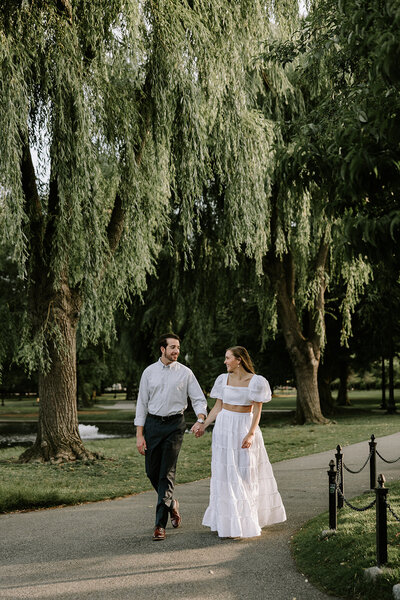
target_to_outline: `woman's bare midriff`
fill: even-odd
[[[245,413],[252,412],[252,406],[246,405],[235,405],[223,403],[222,408],[230,411],[237,412]]]

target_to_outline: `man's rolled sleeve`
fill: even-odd
[[[191,373],[188,383],[188,395],[191,401],[193,409],[197,416],[201,414],[207,415],[207,403],[203,392],[196,378],[192,372]]]
[[[148,392],[147,377],[145,373],[143,373],[140,382],[139,389],[136,406],[136,413],[134,423],[135,426],[144,426],[147,414],[148,414]]]

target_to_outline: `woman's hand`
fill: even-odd
[[[250,448],[253,442],[254,437],[254,433],[248,433],[243,440],[242,445],[241,447],[244,449]]]
[[[192,428],[193,433],[194,433],[196,438],[200,437],[204,434],[205,430],[205,425],[200,423],[196,423]]]
[[[195,434],[196,434],[198,429],[200,425],[201,424],[197,422],[192,426],[190,431]]]

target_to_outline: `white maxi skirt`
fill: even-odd
[[[212,455],[209,505],[204,515],[202,523],[218,533],[219,537],[252,537],[261,535],[261,527],[285,521],[286,514],[265,447],[261,431],[257,426],[252,446],[246,449],[241,448],[242,442],[251,427],[253,414],[236,412],[223,409],[217,415],[212,435]]]

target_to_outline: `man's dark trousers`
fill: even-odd
[[[146,450],[145,457],[146,473],[158,495],[158,499],[156,511],[156,526],[165,528],[167,524],[172,502],[175,480],[176,464],[181,447],[186,426],[183,415],[180,414],[164,419],[150,415],[147,416],[144,428],[144,434],[146,442]]]

